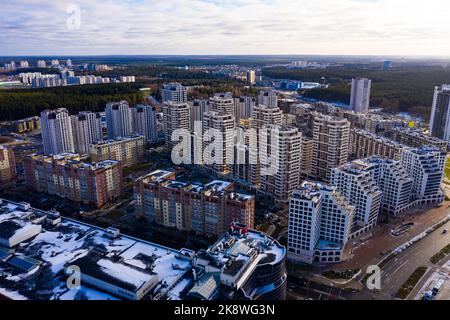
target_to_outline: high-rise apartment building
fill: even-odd
[[[191,130],[191,117],[190,113],[191,109],[190,105],[186,103],[181,103],[169,102],[164,104],[162,108],[163,114],[163,125],[165,137],[165,143],[166,147],[171,149],[179,142],[172,142],[172,134],[175,130],[180,129]]]
[[[450,142],[450,85],[443,85],[440,87],[435,87],[430,124],[430,135]]]
[[[256,71],[254,70],[248,70],[246,75],[246,79],[248,84],[252,85],[256,83]]]
[[[251,228],[254,224],[254,218],[255,200],[253,196],[234,192],[234,185],[229,182],[215,180],[207,184],[177,182],[175,172],[159,170],[139,179],[135,184],[134,191],[136,203],[137,214],[146,218],[150,223],[155,222],[162,225],[188,231],[193,231],[199,234],[214,236],[219,236],[226,232],[232,223],[244,224]]]
[[[108,160],[92,164],[82,163],[78,154],[63,154],[51,156],[33,155],[29,156],[24,159],[24,173],[27,185],[39,192],[43,192],[83,203],[92,205],[99,208],[109,202],[116,200],[122,194],[123,186],[122,166],[118,161]]]
[[[409,176],[413,178],[412,199],[427,200],[435,200],[439,202],[443,200],[443,195],[440,189],[446,157],[446,153],[438,148],[424,147],[418,148],[404,148],[401,158],[401,163],[408,173]]]
[[[158,139],[157,116],[156,108],[151,106],[143,105],[138,105],[131,109],[133,118],[133,123],[134,131],[138,134],[144,136],[145,142],[148,143],[156,143]]]
[[[313,130],[313,156],[312,163],[314,176],[318,179],[326,181],[330,181],[331,174],[331,170],[336,167],[347,163],[349,146],[350,124],[347,120],[343,118],[319,114],[314,115]]]
[[[355,160],[354,162],[366,166],[371,173],[376,183],[382,192],[381,211],[382,212],[395,216],[405,211],[410,203],[411,192],[412,188],[413,180],[408,174],[400,161],[384,158],[374,156],[366,159]]]
[[[258,105],[262,105],[266,106],[270,108],[277,108],[278,106],[278,99],[277,94],[273,91],[260,91],[259,95],[258,96]]]
[[[386,138],[375,134],[365,130],[359,129],[350,129],[350,136],[349,157],[355,159],[360,159],[369,157],[373,156],[377,156],[399,160],[401,155],[402,150],[405,146],[399,143]]]
[[[206,166],[216,173],[227,175],[233,172],[235,139],[235,120],[233,115],[219,112],[210,111],[205,113],[203,119],[203,138],[204,142],[203,153],[204,155],[203,160]],[[215,132],[208,130],[212,128]]]
[[[236,120],[237,124],[242,119],[247,119],[252,117],[254,107],[256,106],[256,99],[253,97],[245,96],[241,96],[243,97],[236,98],[234,99],[235,103],[235,109],[234,113]]]
[[[0,183],[6,183],[11,181],[17,176],[15,160],[13,149],[9,147],[0,145]]]
[[[336,188],[318,183],[308,181],[304,181],[299,189],[294,191],[290,198],[289,211],[288,236],[288,259],[311,264],[315,262],[326,263],[334,263],[342,261],[346,243],[350,236],[352,222],[355,212],[355,207],[350,205],[346,199]]]
[[[249,169],[249,176],[250,182],[255,186],[260,186],[261,164],[261,160],[259,156],[259,151],[262,148],[261,143],[261,134],[267,127],[271,125],[275,125],[282,126],[282,111],[278,107],[270,108],[265,105],[254,106],[251,121],[251,129],[253,129],[256,136],[252,138],[251,144],[255,143],[257,145],[249,145],[249,148],[254,148],[253,152],[249,153],[250,166]]]
[[[80,112],[79,114],[71,116],[72,129],[74,138],[75,149],[76,153],[83,155],[89,153],[89,144],[102,140],[102,136],[101,119],[99,114],[85,111],[86,112]]]
[[[385,133],[385,136],[404,145],[411,147],[418,148],[422,146],[437,147],[444,151],[447,151],[449,141],[430,135],[424,134],[422,130],[414,128],[409,128],[397,126],[398,127],[394,127]]]
[[[357,78],[352,80],[351,96],[350,105],[351,109],[356,112],[361,113],[367,113],[369,110],[370,98],[371,84],[371,80],[364,78]]]
[[[194,99],[190,104],[191,108],[190,112],[191,118],[191,127],[193,130],[195,122],[199,122],[202,123],[203,121],[203,117],[204,113],[209,111],[210,107],[210,104],[209,99]]]
[[[37,63],[37,67],[41,68],[45,68],[46,67],[46,63],[45,60],[38,60]]]
[[[120,137],[125,137],[130,135],[134,132],[133,123],[132,113],[127,101],[122,101],[118,102],[112,102],[107,104],[105,109],[106,117],[108,138],[112,139]]]
[[[113,160],[120,161],[123,167],[131,167],[144,161],[145,145],[145,140],[143,136],[139,135],[133,135],[135,136],[122,137],[114,139],[96,142],[89,145],[89,156],[93,162],[99,162],[109,160]]]
[[[313,139],[310,138],[303,135],[301,144],[300,171],[300,176],[303,178],[309,178],[313,176],[313,165],[312,167],[313,159],[313,153],[314,143]]]
[[[75,148],[71,120],[68,110],[64,108],[60,108],[55,110],[46,110],[40,113],[42,136],[42,138],[44,153],[48,155],[53,154],[54,155],[67,152],[75,152]]]
[[[212,111],[222,113],[229,114],[234,116],[235,109],[233,96],[231,93],[227,92],[228,93],[217,93],[212,97],[210,99],[210,106],[209,110]]]
[[[168,102],[183,103],[187,102],[187,88],[182,85],[179,83],[167,83],[169,84],[165,84],[161,90],[162,102],[164,103]]]
[[[376,226],[379,213],[381,208],[382,192],[376,182],[371,172],[371,164],[360,162],[351,162],[344,165],[337,167],[332,170],[331,185],[335,186],[346,199],[356,208],[353,223],[352,235],[356,236],[369,230]]]
[[[298,129],[293,127],[274,125],[268,125],[266,133],[260,136],[260,148],[259,153],[264,155],[265,160],[260,158],[260,187],[261,191],[274,200],[276,205],[282,207],[287,206],[291,193],[300,185],[300,170],[301,144],[302,136]]]

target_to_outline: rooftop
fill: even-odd
[[[180,281],[191,268],[191,262],[181,250],[179,251],[124,235],[114,239],[108,236],[106,230],[70,219],[62,218],[62,222],[54,227],[44,227],[40,233],[12,248],[10,253],[5,249],[1,249],[2,257],[13,256],[9,258],[13,263],[0,262],[1,293],[13,298],[20,296],[26,299],[57,299],[61,297],[74,297],[75,293],[66,287],[66,277],[62,271],[66,266],[74,263],[83,265],[83,272],[117,285],[125,289],[133,290],[140,287],[142,283],[152,277],[158,276],[159,283],[151,293],[155,295],[164,293],[172,299],[177,299],[180,292],[190,283],[183,280],[184,287],[180,289]],[[17,203],[1,200],[0,205],[0,221],[2,226],[5,222],[14,228],[0,229],[0,238],[15,231],[15,224],[20,222],[25,225],[37,225],[37,221],[29,222],[30,217],[45,215],[45,211],[24,207]],[[90,296],[100,299],[114,299],[111,295],[86,286],[82,283],[81,290],[89,292]],[[51,290],[39,281],[39,272],[48,272],[52,280]],[[39,286],[33,291],[28,290],[30,283],[34,283]],[[29,269],[32,264],[39,267],[38,271]]]

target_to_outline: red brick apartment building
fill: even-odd
[[[59,196],[60,197],[87,204],[100,208],[107,203],[116,199],[123,193],[123,179],[122,166],[119,161],[109,160],[91,164],[81,162],[79,155],[67,153],[53,156],[33,155],[29,156],[24,159],[24,172],[27,185],[37,191]]]

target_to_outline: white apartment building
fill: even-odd
[[[372,174],[375,181],[382,192],[381,211],[391,215],[396,216],[407,209],[410,202],[413,180],[408,174],[400,161],[398,161],[386,158],[375,157],[371,157],[366,159],[355,160],[356,163],[366,164]]]
[[[227,92],[229,93],[218,93],[214,95],[214,96],[210,98],[210,106],[209,110],[212,111],[222,113],[229,114],[234,116],[235,107],[234,104],[234,99],[231,93]]]
[[[252,117],[253,110],[256,105],[256,99],[253,97],[246,96],[242,96],[234,99],[235,103],[235,108],[234,115],[235,113],[236,123],[238,123],[242,119],[247,119]]]
[[[351,109],[356,112],[361,113],[367,113],[369,110],[370,97],[371,85],[371,80],[364,78],[357,78],[352,80],[351,96],[350,105]]]
[[[24,60],[20,61],[20,68],[29,68],[29,62],[27,60]]]
[[[401,156],[401,163],[408,173],[409,176],[413,178],[412,197],[413,200],[424,200],[443,201],[443,195],[440,189],[446,158],[446,153],[438,148],[426,147],[421,147],[419,148],[405,148]]]
[[[107,104],[105,109],[106,117],[108,138],[112,139],[120,137],[125,137],[130,135],[134,132],[133,125],[133,120],[131,110],[129,106],[127,101],[122,101],[118,102],[112,102]]]
[[[298,129],[293,127],[274,125],[268,125],[266,134],[260,135],[260,147],[259,154],[266,154],[264,158],[260,158],[260,188],[263,193],[273,199],[276,205],[280,207],[284,207],[288,204],[290,195],[300,185],[300,167],[301,145],[302,136]]]
[[[262,105],[266,106],[270,108],[277,108],[278,106],[278,99],[277,94],[273,91],[260,91],[259,95],[258,96],[258,105]]]
[[[163,113],[163,123],[166,145],[166,147],[171,149],[179,142],[172,142],[172,133],[178,129],[182,129],[191,130],[191,117],[190,113],[191,109],[190,105],[186,103],[167,102],[163,105],[162,109]]]
[[[37,67],[44,68],[46,67],[46,63],[45,60],[38,60],[37,63]]]
[[[343,118],[325,115],[318,113],[316,113],[314,117],[313,126],[313,158],[312,160],[313,174],[317,179],[325,181],[330,181],[331,173],[332,169],[341,165],[345,164],[348,160],[350,124],[347,120]]]
[[[76,153],[83,155],[89,153],[89,144],[102,140],[102,136],[101,119],[100,114],[84,111],[76,115],[72,115],[71,118],[72,128]]]
[[[189,103],[191,108],[190,112],[191,116],[191,127],[193,130],[195,122],[203,122],[203,117],[204,113],[209,111],[210,107],[210,104],[209,99],[194,99],[193,101]]]
[[[443,85],[440,87],[435,87],[430,124],[430,135],[450,142],[450,85]]]
[[[262,129],[266,128],[271,125],[275,125],[282,126],[282,111],[278,107],[274,108],[270,108],[264,105],[254,106],[251,121],[251,128],[255,130],[256,138],[252,138],[252,144],[256,142],[256,146],[250,145],[249,144],[249,148],[254,148],[253,152],[249,152],[249,158],[251,164],[249,168],[249,180],[254,186],[258,186],[260,183],[260,174],[261,176],[260,167],[259,151],[261,148],[260,133]]]
[[[68,110],[64,108],[59,108],[55,110],[46,110],[41,112],[40,116],[42,136],[43,147],[45,155],[54,155],[67,152],[71,153],[75,153],[75,146],[73,136],[72,126]]]
[[[170,102],[183,103],[187,102],[187,88],[182,85],[179,83],[167,83],[169,84],[165,84],[161,90],[162,100],[163,103]]]
[[[213,170],[213,172],[226,175],[232,173],[234,161],[234,149],[235,145],[234,141],[235,137],[235,120],[233,115],[219,112],[209,111],[204,114],[203,121],[203,128],[204,132],[203,137],[204,142],[203,145],[203,154],[209,156],[209,160],[205,157],[202,159],[207,167]],[[208,129],[212,129],[216,130],[216,134],[212,133],[211,136],[207,134]],[[213,152],[209,152],[212,148]]]
[[[144,137],[139,135],[133,135],[135,136],[121,137],[114,139],[96,142],[89,145],[89,156],[93,162],[100,162],[108,160],[113,160],[120,161],[124,167],[131,167],[144,161],[145,143]]]
[[[381,208],[382,192],[376,182],[371,172],[374,164],[357,161],[346,164],[333,169],[331,179],[331,184],[337,188],[356,209],[352,227],[352,237],[357,236],[371,229],[376,226],[379,213]]]
[[[254,70],[248,70],[246,75],[246,79],[248,84],[252,85],[256,83],[256,71]]]
[[[138,105],[131,109],[133,118],[133,122],[134,130],[137,134],[144,136],[146,143],[156,143],[158,139],[157,116],[156,108],[151,106],[143,105]]]
[[[287,244],[288,252],[288,258],[294,262],[313,263],[334,263],[342,261],[346,243],[350,236],[350,232],[355,209],[339,192],[336,188],[314,182],[304,181],[300,187],[291,194],[289,206],[288,240]]]

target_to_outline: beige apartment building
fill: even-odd
[[[99,162],[107,160],[113,160],[120,161],[123,167],[130,167],[138,164],[144,162],[145,140],[143,136],[137,135],[138,136],[133,136],[102,141],[90,145],[89,155],[92,162]]]

